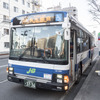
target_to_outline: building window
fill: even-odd
[[[18,7],[14,7],[14,12],[17,12],[18,14]]]
[[[77,9],[72,10],[75,12],[76,10]]]
[[[17,2],[18,2],[18,0],[14,0]]]
[[[22,14],[25,14],[25,10],[22,10]]]
[[[8,9],[9,9],[9,4],[4,2],[3,3],[3,8]]]
[[[25,5],[25,0],[22,0],[22,4]]]
[[[9,42],[4,42],[4,46],[5,48],[9,48]]]
[[[30,3],[28,1],[27,3],[27,7],[30,7]]]
[[[5,21],[9,21],[9,16],[3,15],[3,20]]]
[[[74,18],[76,15],[77,14],[73,14]]]
[[[9,35],[9,29],[4,29],[4,35]]]

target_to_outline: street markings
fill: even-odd
[[[0,68],[7,67],[8,65],[9,64],[5,65],[1,65]]]
[[[0,84],[7,82],[8,80],[7,79],[2,81],[1,80]]]

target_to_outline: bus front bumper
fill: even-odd
[[[33,80],[34,81],[35,79],[36,83],[36,88],[49,89],[50,90],[61,91],[65,91],[65,87],[67,86],[68,88],[68,84],[56,83],[52,82],[48,82],[44,83],[36,81],[36,79],[34,78],[32,79],[31,77],[31,82]],[[17,83],[24,85],[25,79],[19,78],[16,76],[12,75],[8,75],[7,77],[8,81],[14,82]],[[27,80],[30,80],[30,78],[27,78]],[[67,88],[67,90],[68,90],[68,89]]]

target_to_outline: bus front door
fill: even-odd
[[[76,30],[71,30],[70,41],[70,72],[69,72],[71,84],[72,83],[74,82],[76,78],[75,77],[75,67],[77,58],[76,51],[76,39],[77,41],[76,36]]]

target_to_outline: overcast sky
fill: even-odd
[[[99,28],[100,30],[100,28],[97,22],[94,22],[92,19],[92,15],[88,12],[89,10],[89,6],[87,0],[42,0],[42,4],[44,9],[46,9],[46,8],[54,6],[59,5],[59,1],[61,4],[62,8],[67,7],[69,7],[69,5],[76,7],[78,11],[78,18],[79,22],[83,24],[83,26],[89,30],[91,32],[96,31],[97,33],[100,32]]]

